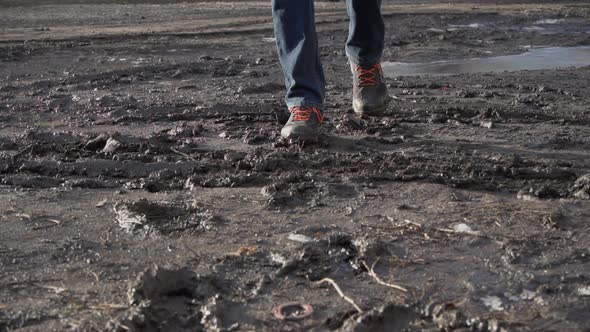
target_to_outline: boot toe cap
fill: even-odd
[[[297,141],[318,142],[319,130],[308,126],[285,126],[281,131],[281,137],[292,140]]]

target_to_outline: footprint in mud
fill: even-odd
[[[342,326],[338,331],[347,332],[393,332],[404,331],[409,328],[411,323],[419,317],[417,313],[409,307],[393,304],[389,304],[365,313],[359,317],[355,319],[350,318],[346,320]]]
[[[193,228],[203,227],[207,228],[219,221],[221,217],[215,216],[208,211],[186,204],[181,204],[169,202],[152,202],[146,199],[141,199],[134,202],[122,202],[115,204],[113,209],[116,216],[117,223],[125,230],[129,232],[142,232],[146,235],[153,233],[157,233],[165,235]]]
[[[197,276],[187,268],[172,270],[156,266],[141,273],[134,281],[130,281],[128,293],[130,307],[127,311],[107,324],[106,331],[221,331],[230,330],[239,319],[246,321],[240,306],[230,301],[223,299],[220,294],[225,287],[217,278]]]

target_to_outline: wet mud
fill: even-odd
[[[387,78],[392,102],[383,118],[356,118],[350,103],[350,74],[343,48],[348,23],[342,2],[317,2],[321,54],[328,81],[325,125],[318,145],[289,144],[279,137],[284,116],[282,75],[275,54],[268,4],[244,2],[188,4],[111,4],[11,7],[0,10],[0,171],[0,331],[583,331],[590,320],[590,255],[588,238],[590,211],[590,67],[446,75],[394,76]],[[585,3],[467,4],[404,4],[385,2],[387,62],[420,63],[516,55],[531,47],[587,47],[590,43],[590,7]],[[311,305],[314,314],[300,320],[281,320],[272,314],[278,306],[294,302]]]

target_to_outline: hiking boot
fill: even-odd
[[[319,134],[319,129],[323,121],[323,116],[321,111],[319,108],[309,107],[301,107],[298,106],[289,108],[290,118],[281,131],[281,136],[292,141],[317,142]]]
[[[380,64],[376,64],[370,67],[363,67],[351,63],[351,68],[353,75],[353,108],[356,114],[360,116],[375,116],[382,115],[386,109],[389,98],[382,68]]]

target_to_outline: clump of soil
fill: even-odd
[[[585,174],[576,180],[572,189],[573,195],[575,197],[581,199],[590,199],[590,174]]]

